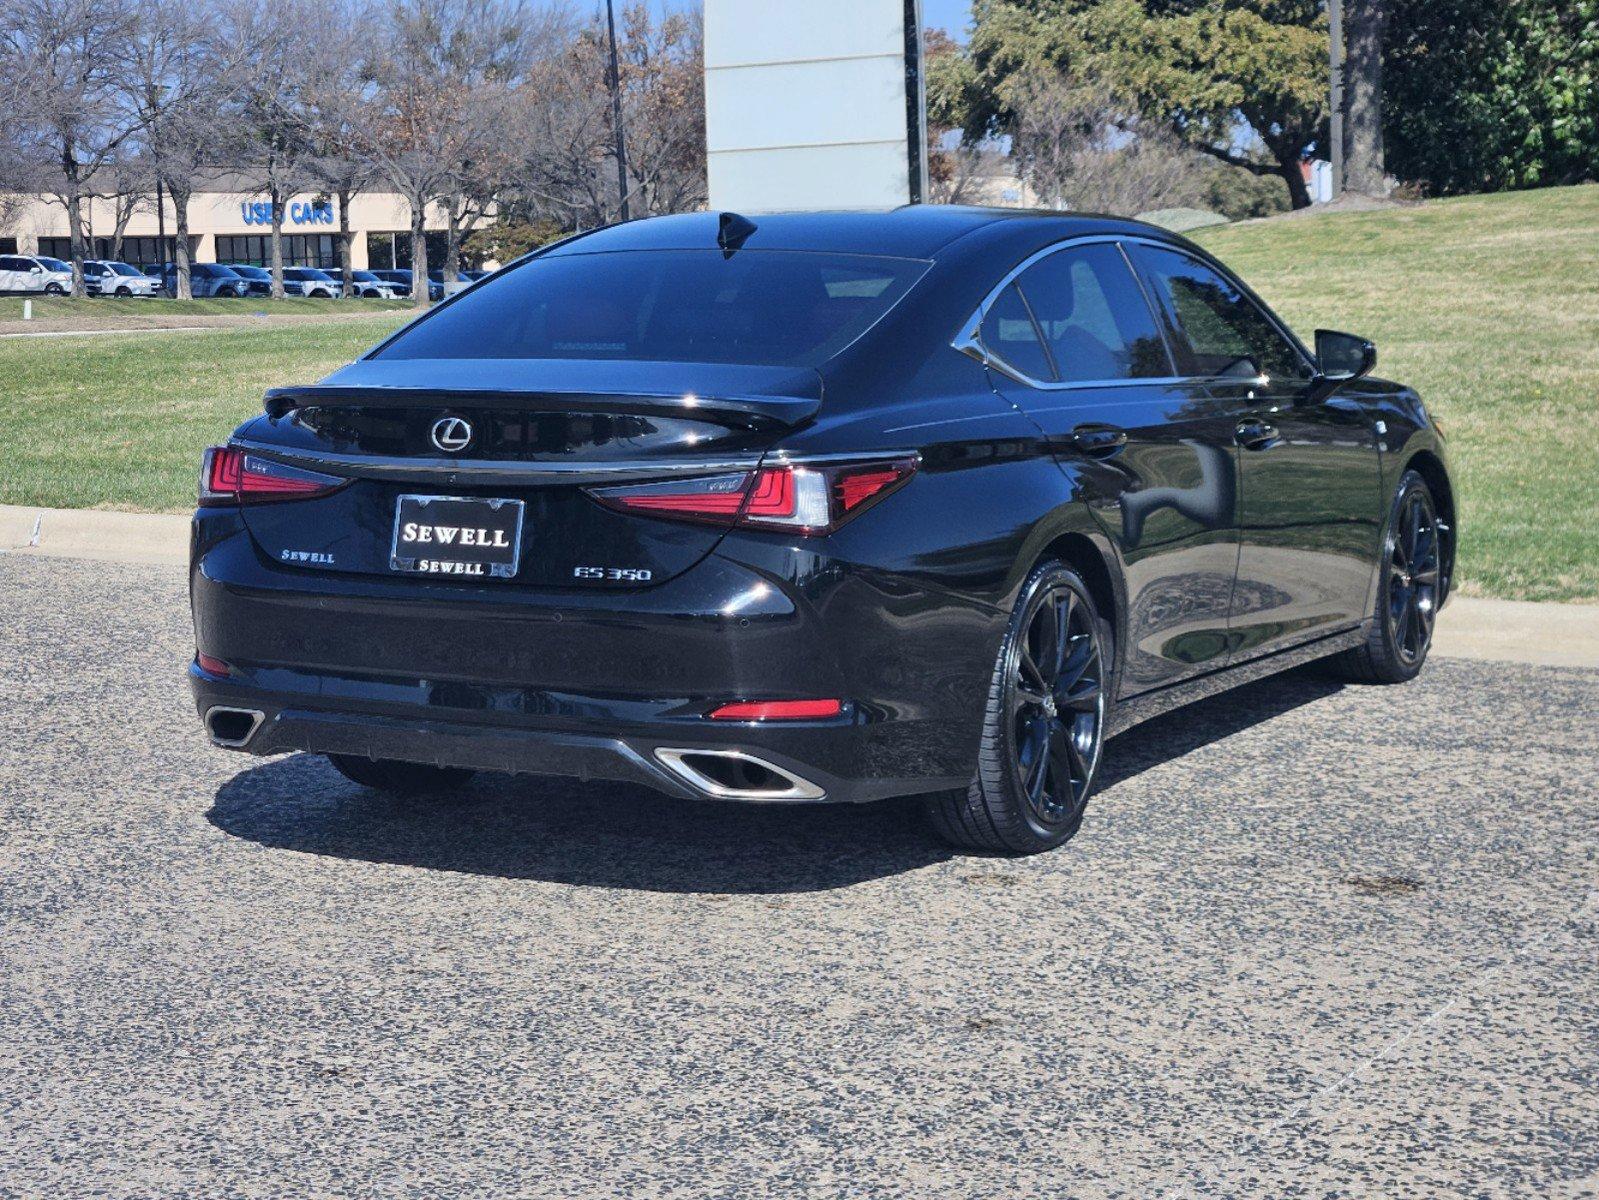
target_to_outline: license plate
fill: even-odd
[[[508,578],[515,576],[519,563],[524,504],[517,500],[418,495],[401,495],[397,503],[390,563],[392,570],[453,577]]]

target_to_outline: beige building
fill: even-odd
[[[190,261],[266,264],[270,255],[270,206],[265,195],[233,176],[219,175],[191,198],[188,213]],[[85,204],[91,258],[118,258],[142,267],[175,260],[176,213],[170,197],[164,197],[159,214],[154,195],[141,198],[126,219],[119,253],[113,253],[118,216],[115,201],[97,198]],[[357,195],[350,204],[349,218],[352,231],[352,266],[379,269],[410,266],[410,208],[398,195],[376,191]],[[283,251],[285,264],[329,268],[339,267],[337,199],[307,190],[291,197],[283,207]],[[70,259],[70,240],[65,208],[41,196],[20,196],[14,205],[0,206],[14,213],[0,228],[0,253],[41,254]],[[445,218],[439,206],[430,206],[426,227],[429,232],[429,263],[435,269],[443,259]]]

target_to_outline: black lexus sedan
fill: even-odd
[[[1442,436],[1413,391],[1372,377],[1373,346],[1347,334],[1318,331],[1313,353],[1222,264],[1178,236],[1128,220],[949,207],[913,207],[877,214],[672,216],[605,228],[538,251],[452,298],[323,381],[269,391],[263,412],[205,455],[192,543],[193,691],[213,742],[255,754],[318,751],[357,784],[396,791],[440,791],[482,769],[628,781],[680,796],[758,802],[857,801],[921,794],[936,830],[960,846],[1026,854],[1060,845],[1078,829],[1110,735],[1173,707],[1314,659],[1357,681],[1403,682],[1421,669],[1454,563],[1455,503]]]

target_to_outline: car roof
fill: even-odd
[[[1163,229],[1140,222],[1085,213],[946,205],[909,205],[884,212],[849,211],[755,215],[746,218],[755,226],[741,244],[749,249],[807,250],[871,254],[928,259],[974,233],[1002,240],[1046,244],[1075,236],[1116,233],[1179,241]],[[721,212],[705,212],[653,218],[614,225],[576,237],[548,251],[553,255],[653,249],[716,248]]]

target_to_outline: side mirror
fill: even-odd
[[[39,264],[35,264],[30,267],[30,274],[36,274],[43,273],[44,269]]]
[[[1351,334],[1321,329],[1315,332],[1316,374],[1310,386],[1306,402],[1316,403],[1332,394],[1339,385],[1370,374],[1377,364],[1377,349],[1371,341]]]

